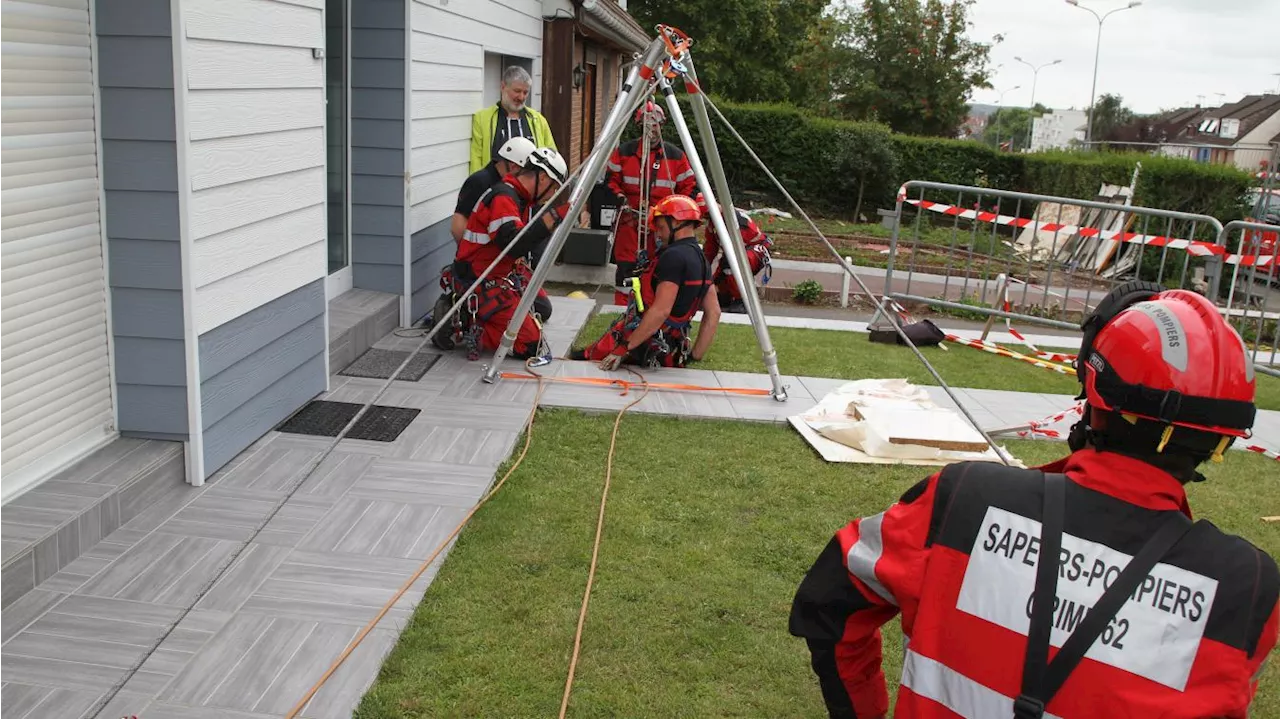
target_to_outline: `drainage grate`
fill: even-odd
[[[309,403],[278,427],[279,432],[324,437],[336,437],[342,429],[359,411],[362,404],[316,400]],[[373,405],[349,431],[346,438],[386,442],[394,442],[422,410],[419,409]]]
[[[412,353],[405,351],[371,348],[338,374],[344,376],[379,379],[388,379],[391,374]],[[440,359],[441,355],[432,353],[418,352],[396,379],[400,381],[418,381]]]

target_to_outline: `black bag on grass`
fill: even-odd
[[[924,319],[914,323],[902,325],[903,333],[918,347],[929,347],[938,345],[945,339],[946,333],[938,327],[930,319]],[[906,345],[893,327],[873,327],[868,327],[870,341],[891,344]]]

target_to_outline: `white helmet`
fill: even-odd
[[[535,144],[526,137],[515,137],[510,139],[499,148],[497,155],[501,158],[516,165],[521,168],[525,167],[529,158],[536,150]]]
[[[529,157],[527,167],[542,170],[558,184],[562,186],[568,177],[568,171],[567,164],[562,156],[554,149],[545,147],[536,149]]]

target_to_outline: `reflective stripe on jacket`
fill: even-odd
[[[647,169],[641,166],[643,148],[636,139],[622,144],[612,152],[607,164],[608,185],[615,194],[626,196],[629,206],[634,209],[640,208],[642,183],[645,179],[650,183],[649,202],[651,208],[659,199],[674,194],[693,195],[696,191],[696,179],[684,151],[679,146],[665,142],[657,148],[650,147]],[[623,213],[623,217],[635,217],[630,213]]]
[[[793,602],[790,631],[806,639],[831,717],[879,717],[888,711],[888,698],[881,666],[880,627],[901,612],[907,643],[895,719],[958,717],[1007,718],[1019,693],[1039,544],[1043,474],[989,463],[966,463],[951,466],[907,491],[899,501],[883,513],[852,522],[836,534],[803,581]],[[1068,719],[1100,717],[1246,717],[1263,662],[1276,643],[1280,575],[1272,558],[1249,543],[1203,522],[1198,530],[1173,547],[1143,581],[1046,707],[1046,715]],[[1051,638],[1050,658],[1170,511],[1190,514],[1182,485],[1170,475],[1132,457],[1086,449],[1042,470],[1067,475],[1064,530]]]

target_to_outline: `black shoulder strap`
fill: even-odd
[[[1064,518],[1066,477],[1061,474],[1044,474],[1043,505],[1039,555],[1021,686],[1021,694],[1015,702],[1015,717],[1037,717],[1042,715],[1045,702],[1039,704],[1039,713],[1026,714],[1035,711],[1034,703],[1023,707],[1024,699],[1035,703],[1035,697],[1041,696],[1052,626],[1052,613],[1059,573],[1059,560]]]
[[[1040,558],[1053,557],[1053,563],[1042,561],[1038,564],[1034,602],[1023,673],[1022,694],[1014,701],[1014,718],[1019,719],[1037,719],[1043,716],[1046,707],[1128,599],[1163,556],[1196,525],[1178,511],[1170,511],[1161,525],[1089,611],[1084,620],[1071,634],[1050,663],[1043,663],[1048,651],[1051,626],[1051,610],[1058,577],[1056,556],[1060,552],[1065,478],[1061,475],[1046,475],[1045,500]],[[1053,511],[1049,502],[1055,502],[1059,507]],[[1051,564],[1051,569],[1046,573],[1043,566]]]

